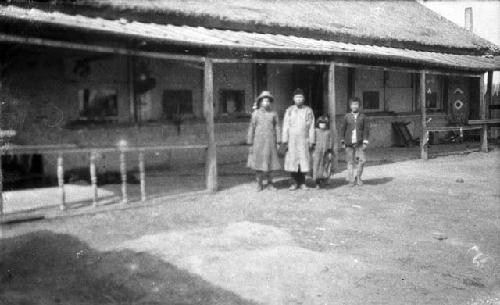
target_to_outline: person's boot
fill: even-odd
[[[355,185],[355,182],[353,174],[353,165],[352,163],[348,163],[347,168],[347,180],[348,182],[351,187]]]
[[[267,176],[267,189],[272,191],[276,190],[275,186],[274,186],[272,177],[270,173]]]
[[[257,173],[256,175],[257,185],[257,192],[259,192],[263,190],[263,178],[261,173]]]
[[[357,168],[356,181],[358,186],[362,186],[363,184],[362,176],[364,165],[363,163],[359,163]]]

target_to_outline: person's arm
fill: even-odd
[[[312,148],[315,144],[315,120],[314,115],[312,109],[309,109],[307,116],[307,119],[309,123],[309,132],[308,130],[309,136],[309,146]]]
[[[347,113],[344,117],[343,121],[341,125],[340,135],[341,145],[344,146],[345,144],[345,133],[347,129]]]
[[[253,145],[255,133],[256,123],[256,116],[255,112],[253,112],[251,117],[251,121],[249,125],[248,133],[247,138],[247,144],[249,145]]]
[[[363,133],[362,131],[363,137],[363,145],[366,147],[369,143],[369,123],[367,118],[364,114],[363,116]]]
[[[282,136],[281,141],[282,143],[286,144],[288,143],[289,131],[289,112],[288,108],[285,112],[283,120]]]
[[[274,118],[274,124],[276,136],[276,139],[277,143],[281,143],[281,129],[280,124],[279,117],[277,113],[275,113]]]

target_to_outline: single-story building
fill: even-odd
[[[348,109],[348,98],[361,97],[363,110],[370,116],[371,147],[389,147],[400,142],[391,123],[405,121],[411,134],[425,145],[426,131],[429,126],[464,126],[472,119],[486,119],[484,73],[500,69],[499,47],[461,28],[414,1],[294,1],[236,0],[232,1],[174,0],[131,1],[89,0],[85,1],[52,1],[48,3],[33,1],[13,1],[0,5],[0,97],[2,101],[2,129],[16,130],[16,136],[8,140],[13,145],[36,147],[64,147],[93,148],[114,146],[125,141],[129,147],[142,146],[208,144],[209,164],[207,174],[216,177],[215,153],[222,162],[245,159],[247,150],[230,146],[243,144],[254,99],[261,90],[270,90],[275,97],[274,106],[281,117],[291,102],[291,92],[298,87],[305,89],[306,100],[317,116],[328,113],[337,126]],[[202,161],[205,151],[186,149],[168,153],[164,151],[146,155],[146,165]],[[43,154],[33,159],[38,153],[26,158],[34,169],[48,175],[56,175],[57,155]],[[65,155],[65,169],[88,166],[88,154]],[[98,153],[97,167],[118,168],[118,159]]]

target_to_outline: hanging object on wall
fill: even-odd
[[[456,86],[455,88],[452,88],[451,93],[450,99],[451,105],[451,122],[458,124],[464,124],[468,121],[467,106],[467,102],[466,104],[467,98],[465,91],[460,87]]]
[[[135,76],[135,85],[134,83],[135,93],[138,95],[142,95],[156,87],[156,80],[153,76],[152,78],[150,71],[148,69],[147,64],[143,62],[142,62],[137,63],[137,64]]]

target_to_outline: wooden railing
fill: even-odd
[[[174,150],[207,149],[207,145],[160,145],[150,146],[130,147],[126,145],[121,145],[113,147],[87,147],[83,148],[72,145],[24,145],[20,146],[4,146],[1,150],[0,155],[15,155],[28,154],[57,155],[57,177],[59,193],[59,205],[61,210],[67,209],[66,202],[66,197],[64,185],[64,156],[70,154],[88,154],[89,158],[89,166],[92,201],[93,208],[98,205],[98,196],[96,160],[96,155],[104,153],[119,153],[119,166],[121,182],[121,202],[125,204],[129,202],[127,187],[127,161],[126,154],[132,152],[138,153],[138,165],[140,185],[140,199],[143,203],[147,199],[145,179],[146,175],[145,152],[156,152],[164,150]],[[2,185],[0,180],[0,215],[3,214],[3,206]]]

